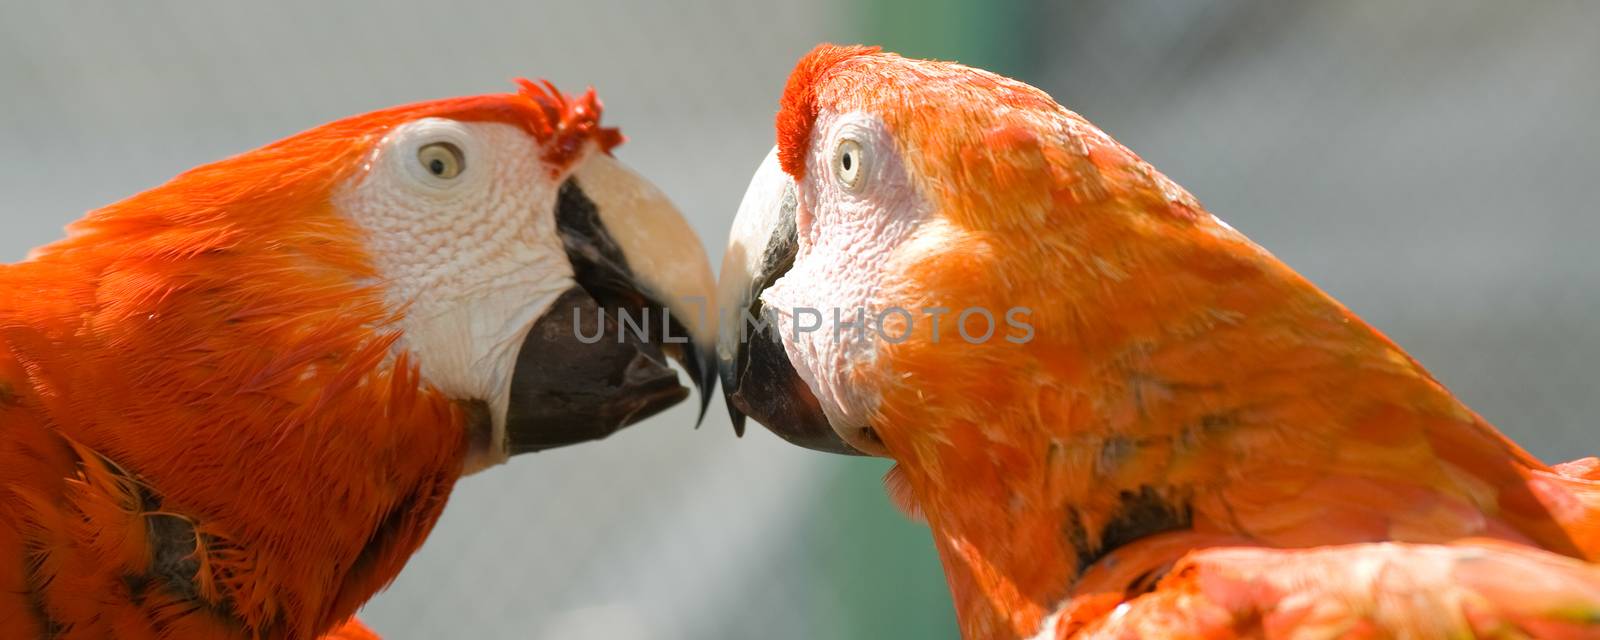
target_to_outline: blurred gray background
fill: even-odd
[[[341,116],[419,99],[509,90],[512,76],[548,77],[568,92],[596,85],[612,122],[632,138],[617,154],[677,199],[719,263],[723,238],[750,172],[769,146],[775,101],[793,61],[819,40],[868,41],[914,56],[953,58],[1023,78],[1094,121],[1197,195],[1208,207],[1333,293],[1404,346],[1491,421],[1550,461],[1600,452],[1600,322],[1600,118],[1600,3],[1481,0],[1282,2],[835,0],[833,4],[751,0],[441,3],[53,3],[0,0],[0,261],[16,260],[85,211],[162,182],[175,173]],[[601,443],[528,456],[461,483],[437,531],[392,588],[369,603],[362,616],[389,638],[620,638],[956,638],[952,615],[928,534],[894,513],[878,485],[882,462],[828,457],[788,447],[759,429],[736,441],[718,401],[699,432],[685,406]]]

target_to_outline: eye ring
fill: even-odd
[[[836,177],[845,188],[853,190],[860,186],[864,172],[865,154],[861,144],[852,139],[847,138],[840,141],[835,151],[833,166]]]
[[[441,141],[427,144],[420,147],[417,152],[417,159],[423,170],[430,175],[438,179],[449,180],[456,178],[466,169],[466,160],[460,147],[453,143]]]

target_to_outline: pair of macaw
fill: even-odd
[[[869,48],[822,45],[799,61],[779,104],[776,147],[750,183],[716,284],[700,243],[664,195],[610,157],[622,136],[600,124],[600,101],[525,82],[517,93],[426,102],[348,118],[180,175],[165,185],[88,214],[61,240],[0,271],[0,638],[373,638],[351,615],[395,576],[438,519],[455,480],[514,454],[601,438],[687,397],[666,359],[676,358],[705,398],[719,371],[736,426],[748,415],[800,446],[895,459],[886,486],[899,504],[932,527],[966,638],[1171,637],[1600,637],[1600,475],[1595,458],[1547,467],[1501,436],[1383,336],[1201,207],[1193,197],[1093,126],[1029,85],[952,63],[906,59]],[[801,331],[798,310],[840,311],[856,325]],[[643,333],[621,320],[653,314],[659,326]]]

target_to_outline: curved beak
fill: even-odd
[[[533,325],[520,347],[511,379],[505,425],[506,452],[510,454],[542,450],[602,438],[677,404],[689,395],[666,360],[677,359],[700,394],[702,420],[716,378],[711,347],[714,329],[714,283],[708,260],[699,239],[663,193],[607,154],[597,152],[583,162],[560,187],[556,213],[557,227],[576,281]]]
[[[798,249],[795,188],[792,179],[780,169],[775,148],[763,161],[749,185],[734,222],[718,282],[718,306],[722,310],[717,341],[718,364],[728,410],[737,433],[742,435],[746,415],[754,419],[785,440],[803,447],[833,453],[865,455],[836,434],[812,390],[794,368],[779,334],[782,328],[776,313],[762,304],[762,293],[791,269]]]

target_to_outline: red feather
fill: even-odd
[[[465,411],[422,380],[409,356],[392,353],[400,311],[384,305],[379,279],[356,228],[329,204],[332,191],[361,169],[375,146],[393,127],[425,117],[515,123],[544,144],[551,172],[561,172],[588,142],[608,151],[623,140],[617,130],[600,126],[601,104],[592,92],[566,97],[550,86],[521,81],[519,92],[447,99],[389,108],[327,124],[261,148],[185,172],[166,184],[90,213],[69,227],[69,238],[36,250],[26,262],[0,266],[0,627],[10,637],[118,638],[311,637],[349,618],[360,604],[392,579],[429,532],[460,472],[466,444]]]
[[[838,63],[857,56],[874,54],[880,51],[879,47],[855,46],[841,46],[825,43],[817,46],[799,61],[789,77],[781,99],[776,121],[778,156],[782,169],[797,180],[804,178],[805,156],[810,147],[812,128],[820,109],[818,97],[819,81]]]

